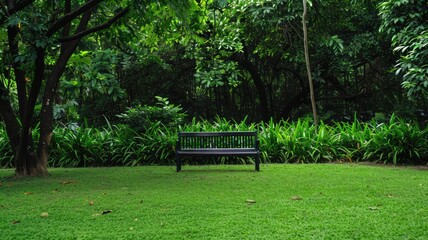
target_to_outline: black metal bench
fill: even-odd
[[[231,156],[238,157],[243,157],[247,156],[251,157],[255,157],[255,170],[259,172],[259,161],[260,157],[259,146],[259,141],[257,136],[257,132],[252,132],[181,132],[178,134],[178,138],[176,146],[176,168],[177,172],[181,171],[181,157],[227,157]]]

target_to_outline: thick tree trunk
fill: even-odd
[[[17,117],[13,111],[10,103],[8,99],[2,99],[1,104],[1,115],[6,124],[7,133],[9,137],[12,148],[15,153],[15,161],[16,173],[18,176],[33,175],[44,175],[46,171],[38,170],[37,163],[34,159],[35,155],[34,153],[31,126],[35,103],[40,89],[44,70],[44,50],[37,49],[37,58],[36,73],[32,82],[32,86],[33,88],[29,98],[27,100],[27,84],[26,73],[22,69],[19,61],[11,61],[12,68],[14,69],[14,75],[17,86],[19,107],[19,116],[22,124],[22,128],[20,128]],[[13,59],[19,55],[18,35],[20,30],[17,26],[8,26],[7,31],[10,55]],[[31,2],[28,2],[21,6],[17,6],[17,1],[13,0],[9,0],[7,3],[7,8],[10,14],[19,8],[27,6]],[[42,65],[41,69],[38,69],[40,62]]]
[[[56,101],[54,101],[58,87],[60,78],[66,66],[67,62],[71,55],[73,50],[68,54],[61,54],[51,74],[46,83],[45,90],[43,97],[42,106],[40,116],[40,136],[38,148],[37,152],[40,163],[47,166],[48,162],[49,154],[49,147],[52,139],[53,133],[53,107]]]
[[[16,173],[19,177],[22,176],[42,176],[47,175],[47,166],[40,162],[35,153],[33,140],[32,137],[32,127],[34,112],[34,108],[41,88],[44,75],[45,63],[45,49],[41,48],[36,48],[36,56],[34,77],[30,93],[27,104],[25,108],[24,117],[22,121],[21,135],[19,145],[17,149],[15,157],[16,167]]]
[[[47,166],[48,162],[49,154],[49,147],[52,139],[53,133],[53,111],[54,101],[59,84],[59,81],[61,76],[65,70],[68,61],[71,56],[76,49],[80,41],[80,39],[62,44],[61,48],[61,52],[59,57],[54,67],[50,76],[47,81],[44,94],[42,103],[42,107],[40,117],[40,136],[37,154],[38,154],[38,161],[43,165]],[[82,31],[87,28],[88,23],[91,15],[91,11],[87,11],[83,16],[78,27],[76,31],[78,32]],[[68,37],[68,27],[66,27],[67,30],[63,31],[63,38],[66,34]]]

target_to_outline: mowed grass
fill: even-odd
[[[254,172],[252,165],[184,166],[182,172],[176,173],[174,167],[160,166],[105,168],[50,169],[50,176],[42,178],[19,179],[7,178],[13,174],[12,169],[0,170],[0,239],[428,239],[428,171],[409,167],[374,166],[355,164],[298,164],[276,165],[261,165],[261,172]]]

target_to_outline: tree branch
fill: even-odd
[[[15,6],[11,9],[10,8],[9,14],[12,14],[17,12],[21,10],[27,6],[33,3],[36,0],[24,0],[17,2]]]
[[[121,18],[128,13],[129,9],[130,8],[125,8],[118,13],[111,19],[107,22],[103,24],[101,24],[92,28],[87,29],[79,32],[73,35],[65,37],[60,38],[59,41],[60,42],[66,42],[76,40],[81,38],[92,33],[97,32],[104,29],[108,28],[115,22],[119,19]]]
[[[90,0],[85,4],[73,11],[63,16],[50,27],[47,32],[47,37],[51,37],[51,36],[80,15],[86,11],[98,5],[103,1],[101,0]]]
[[[36,0],[23,0],[21,1],[20,1],[14,5],[12,5],[14,4],[9,2],[8,5],[9,10],[6,9],[3,3],[1,3],[2,7],[5,12],[5,16],[2,16],[0,19],[0,25],[4,23],[4,22],[7,18],[8,17],[20,11],[26,7],[34,2]]]
[[[68,22],[63,28],[62,33],[62,37],[64,37],[69,36],[71,27],[71,22]],[[66,0],[64,6],[64,15],[69,14],[71,11],[71,0]],[[61,44],[61,52],[65,51],[66,45],[67,44]]]

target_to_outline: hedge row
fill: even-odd
[[[101,129],[80,127],[75,129],[61,128],[55,128],[53,137],[49,163],[50,167],[124,166],[148,165],[152,164],[161,165],[174,165],[175,144],[178,131],[259,131],[261,158],[262,163],[314,163],[338,161],[352,162],[369,161],[401,165],[428,164],[428,128],[421,128],[416,124],[407,123],[393,116],[388,123],[364,123],[356,120],[351,123],[338,123],[331,125],[321,123],[317,128],[313,126],[310,120],[300,120],[292,123],[284,121],[255,124],[249,124],[244,121],[240,122],[232,122],[220,118],[213,122],[192,120],[192,122],[177,129],[170,129],[159,123],[155,124],[139,133],[125,125],[116,125]],[[11,153],[4,128],[0,128],[0,166],[9,167],[13,166],[13,154]],[[251,162],[251,159],[234,159],[221,159],[216,161],[237,164]],[[219,163],[212,159],[205,159],[204,163]]]

